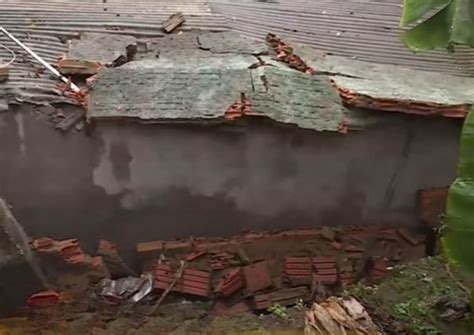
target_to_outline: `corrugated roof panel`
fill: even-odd
[[[59,57],[67,51],[65,43],[66,38],[78,37],[79,33],[86,32],[125,34],[146,38],[163,36],[161,29],[161,23],[171,15],[179,11],[184,13],[186,21],[180,29],[185,30],[191,30],[198,29],[210,31],[227,31],[227,19],[222,15],[212,13],[206,1],[196,0],[133,1],[117,0],[109,0],[105,2],[98,0],[77,1],[73,0],[48,0],[36,1],[14,0],[0,0],[0,24],[35,51],[49,63],[56,64]],[[0,34],[0,43],[14,50],[17,55],[17,60],[13,65],[9,80],[0,84],[0,97],[5,96],[10,100],[24,100],[38,102],[60,100],[57,87],[58,81],[48,73],[41,73],[39,65],[12,42]],[[0,49],[0,59],[9,60],[9,55],[7,51]]]
[[[420,70],[440,72],[462,76],[474,76],[474,51],[466,47],[459,47],[454,54],[441,50],[415,54],[410,51],[400,42],[398,25],[402,10],[401,1],[389,0],[376,1],[372,0],[322,0],[318,1],[300,0],[285,0],[265,1],[241,0],[237,2],[229,0],[211,0],[213,9],[229,17],[231,27],[245,36],[257,38],[262,38],[269,32],[275,33],[284,38],[309,45],[319,50],[336,55],[355,58],[364,61],[405,66]]]

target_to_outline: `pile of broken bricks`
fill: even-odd
[[[320,237],[341,253],[344,257],[337,257],[333,255],[288,256],[282,261],[283,267],[277,270],[281,275],[275,275],[276,262],[272,259],[257,259],[251,262],[244,250],[245,242],[276,238],[285,239],[284,233],[272,234],[250,234],[242,239],[219,240],[214,242],[207,240],[194,239],[175,241],[160,241],[140,243],[137,248],[138,254],[148,258],[151,252],[160,254],[159,261],[153,261],[151,266],[154,276],[154,287],[159,293],[170,287],[178,271],[177,260],[186,262],[186,266],[181,277],[171,289],[172,292],[186,296],[214,300],[216,313],[239,313],[245,310],[263,311],[275,304],[286,306],[294,305],[298,300],[311,301],[323,292],[327,295],[363,279],[370,284],[376,283],[386,277],[391,266],[398,262],[381,256],[370,256],[364,259],[364,248],[358,246],[364,241],[361,236],[368,231],[361,227],[348,229],[349,241],[344,244],[336,241],[331,234],[334,230],[326,228],[317,231]],[[394,242],[404,242],[416,247],[423,242],[423,238],[404,229],[382,229],[377,232],[376,241],[384,248],[393,247]],[[286,233],[298,235],[310,234],[312,231],[295,231]],[[165,255],[172,255],[170,259],[166,259]]]
[[[312,301],[319,298],[324,298],[337,291],[362,279],[371,284],[382,280],[389,272],[390,267],[398,262],[395,253],[393,258],[371,254],[366,257],[364,248],[368,233],[374,233],[376,243],[380,246],[379,252],[393,248],[397,242],[412,246],[420,246],[424,239],[404,229],[386,229],[376,230],[366,227],[348,227],[344,229],[326,228],[321,229],[301,230],[273,233],[251,233],[226,240],[220,239],[215,240],[192,238],[185,240],[144,242],[137,245],[137,252],[143,261],[143,275],[139,278],[151,278],[150,301],[155,297],[165,297],[170,292],[171,299],[179,297],[213,300],[215,313],[230,315],[252,310],[259,312],[264,311],[274,305],[289,306],[301,301]],[[129,282],[136,276],[121,259],[116,246],[108,241],[100,241],[96,256],[89,256],[82,251],[76,238],[57,242],[50,238],[39,238],[29,244],[39,256],[55,257],[67,265],[97,272],[95,283],[101,278],[130,278]],[[259,255],[246,253],[250,244],[259,246],[271,240],[278,245],[291,239],[309,245],[314,242],[328,246],[327,253],[315,250],[306,252],[303,257],[301,251],[291,251],[285,256],[272,256],[273,252],[265,250]],[[58,304],[63,293],[45,291],[32,296],[27,304],[32,308]],[[125,302],[126,298],[117,297]]]

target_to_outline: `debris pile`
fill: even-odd
[[[290,67],[299,71],[312,75],[316,73],[316,70],[307,65],[301,57],[295,54],[293,48],[278,37],[274,34],[268,33],[266,37],[266,40],[270,48],[276,55],[276,59],[287,64]]]
[[[262,313],[276,305],[286,307],[294,305],[299,301],[305,302],[323,299],[362,279],[370,283],[378,282],[389,273],[389,267],[405,259],[406,255],[400,255],[396,246],[402,243],[409,256],[423,249],[423,245],[411,243],[405,231],[401,232],[391,228],[373,231],[367,227],[351,227],[343,229],[325,227],[321,229],[300,230],[272,233],[249,233],[226,240],[197,238],[191,237],[187,240],[142,242],[137,245],[137,252],[142,261],[142,275],[138,277],[123,261],[119,255],[116,244],[101,239],[95,256],[85,255],[76,239],[57,241],[50,238],[41,238],[31,241],[31,247],[43,261],[47,255],[75,269],[80,268],[88,272],[99,266],[107,269],[98,280],[90,281],[83,298],[112,307],[126,306],[130,308],[138,304],[148,310],[147,315],[153,314],[161,303],[171,302],[179,298],[214,301],[214,312],[220,315],[232,315],[251,310]],[[60,300],[60,293],[42,292],[31,297],[28,304],[31,308],[53,306]],[[366,240],[373,235],[379,247],[366,251]]]

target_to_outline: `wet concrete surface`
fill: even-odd
[[[118,122],[98,123],[89,131],[62,133],[54,130],[46,115],[27,105],[0,115],[0,187],[2,194],[13,208],[15,214],[30,236],[49,236],[60,239],[78,237],[86,250],[94,250],[99,239],[104,238],[116,242],[128,260],[132,260],[136,243],[148,240],[190,236],[228,236],[240,233],[244,229],[283,229],[331,225],[381,224],[416,225],[415,194],[419,188],[448,185],[455,178],[459,135],[461,122],[437,118],[393,117],[390,122],[346,135],[308,131],[290,127],[279,127],[267,122],[235,125],[191,126],[142,124]],[[392,183],[390,202],[386,201],[387,190]]]

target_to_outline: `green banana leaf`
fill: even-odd
[[[474,0],[404,0],[404,5],[402,17],[400,23],[401,28],[411,28],[403,33],[401,39],[408,47],[414,51],[429,50],[437,48],[446,48],[450,49],[456,44],[462,44],[474,47]]]
[[[458,169],[458,177],[451,186],[448,195],[446,213],[444,236],[442,237],[443,249],[449,261],[459,266],[463,269],[474,274],[474,115],[473,108],[465,120],[462,132],[459,164]]]

